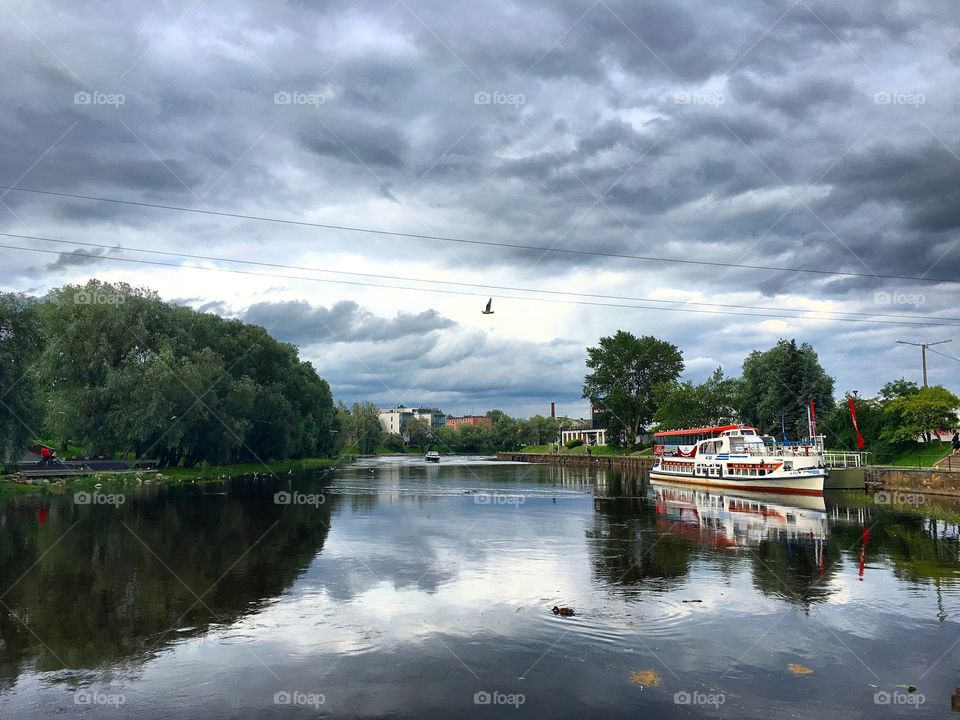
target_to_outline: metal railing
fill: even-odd
[[[841,451],[829,452],[824,452],[824,461],[828,468],[859,468],[866,464],[866,452],[845,452]]]

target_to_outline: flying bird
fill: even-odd
[[[482,314],[486,315],[490,315],[495,313],[492,309],[492,298],[488,300],[488,302],[485,308],[482,312]]]

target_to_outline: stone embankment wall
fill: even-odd
[[[583,467],[595,467],[622,470],[649,470],[652,466],[654,459],[650,456],[634,456],[600,455],[595,456],[534,453],[497,453],[497,459],[503,461],[542,463],[560,466]]]
[[[960,496],[960,470],[948,471],[933,469],[919,469],[884,467],[864,467],[866,482],[872,487],[881,488],[885,490],[895,490],[956,496]]]

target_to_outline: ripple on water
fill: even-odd
[[[226,646],[250,644],[257,641],[257,636],[248,634],[236,633],[219,637],[216,641],[217,644]]]
[[[594,608],[585,603],[575,604],[576,615],[567,618],[554,616],[545,604],[543,612],[528,611],[535,614],[535,622],[538,630],[546,635],[553,635],[559,630],[577,636],[580,641],[604,648],[632,646],[638,636],[645,638],[653,637],[659,640],[684,640],[700,625],[709,622],[709,612],[698,612],[699,605],[684,604],[680,598],[664,598],[646,596],[641,603],[624,605],[615,608],[602,606]]]

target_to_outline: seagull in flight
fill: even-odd
[[[495,313],[492,309],[492,298],[488,300],[488,302],[485,308],[482,312],[482,314],[486,315],[490,315]]]

